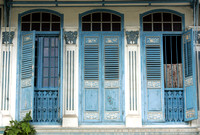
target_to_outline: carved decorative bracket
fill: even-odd
[[[138,43],[139,31],[126,31],[126,34],[127,44],[137,44]]]
[[[77,36],[77,31],[65,31],[64,33],[65,43],[68,44],[76,44]]]
[[[7,32],[2,32],[2,44],[7,44],[5,43],[13,44],[13,40],[15,33],[16,32],[12,31],[10,33],[6,31]]]

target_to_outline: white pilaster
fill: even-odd
[[[140,72],[141,74],[140,67],[140,43],[139,34],[138,37],[137,43],[131,42],[133,43],[129,44],[127,43],[127,39],[125,39],[125,63],[125,97],[126,115],[126,127],[140,127],[142,126],[141,107],[141,81]],[[139,33],[139,27],[126,27],[125,31],[134,31],[132,32],[138,31]]]
[[[63,119],[62,126],[65,127],[78,127],[78,84],[78,50],[77,43],[79,42],[76,42],[76,44],[66,44],[65,40],[64,42],[64,46],[63,65],[63,102],[63,111]],[[77,29],[75,28],[65,28],[64,31],[77,31]]]
[[[10,28],[6,27],[2,27],[1,40],[0,39],[1,44],[0,51],[0,117],[1,123],[0,121],[0,126],[5,126],[9,125],[9,121],[13,119],[14,119],[15,107],[15,101],[13,104],[13,102],[15,99],[15,89],[13,89],[13,79],[11,78],[14,78],[13,72],[13,68],[17,67],[13,64],[16,59],[17,58],[13,59],[13,46],[17,45],[16,44],[16,42],[14,42],[16,35],[15,35],[12,43],[6,42],[3,43],[3,32],[8,32],[10,31],[15,32],[16,28],[12,27]],[[15,86],[16,88],[16,85]]]

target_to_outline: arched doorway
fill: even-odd
[[[80,105],[79,114],[79,124],[86,124],[90,123],[97,124],[123,124],[124,120],[124,65],[123,30],[123,15],[119,13],[108,10],[93,10],[88,12],[87,12],[80,15],[80,29],[79,33],[80,43],[79,51],[80,53],[80,80],[79,99]]]
[[[62,20],[63,16],[55,11],[45,10],[39,9],[41,10],[34,10],[28,11],[19,15],[19,23],[20,43],[18,48],[19,54],[18,56],[19,60],[19,91],[19,95],[17,98],[19,101],[18,105],[19,107],[19,119],[22,119],[27,112],[31,111],[31,113],[33,120],[32,122],[35,124],[61,124],[60,118],[62,114],[60,111],[62,102],[60,96],[62,93],[61,84],[63,83],[59,81],[62,76],[62,50],[62,30],[63,24]]]

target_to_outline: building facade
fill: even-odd
[[[199,134],[199,108],[200,54],[199,37],[198,35],[199,1],[195,0],[159,1],[114,1],[110,0],[82,1],[52,1],[39,0],[35,1],[5,0],[0,3],[1,5],[0,23],[1,27],[0,46],[0,131],[3,131],[4,127],[9,124],[9,120],[21,120],[30,110],[33,119],[31,122],[36,128],[39,134],[81,134],[94,134],[114,133],[125,134],[133,133],[144,134]]]

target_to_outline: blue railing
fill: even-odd
[[[50,122],[59,122],[59,113],[58,96],[58,90],[36,90],[34,94],[34,107],[33,118],[33,122],[43,122],[47,123]]]
[[[165,118],[166,122],[183,122],[184,120],[184,105],[183,94],[183,90],[165,90]]]

